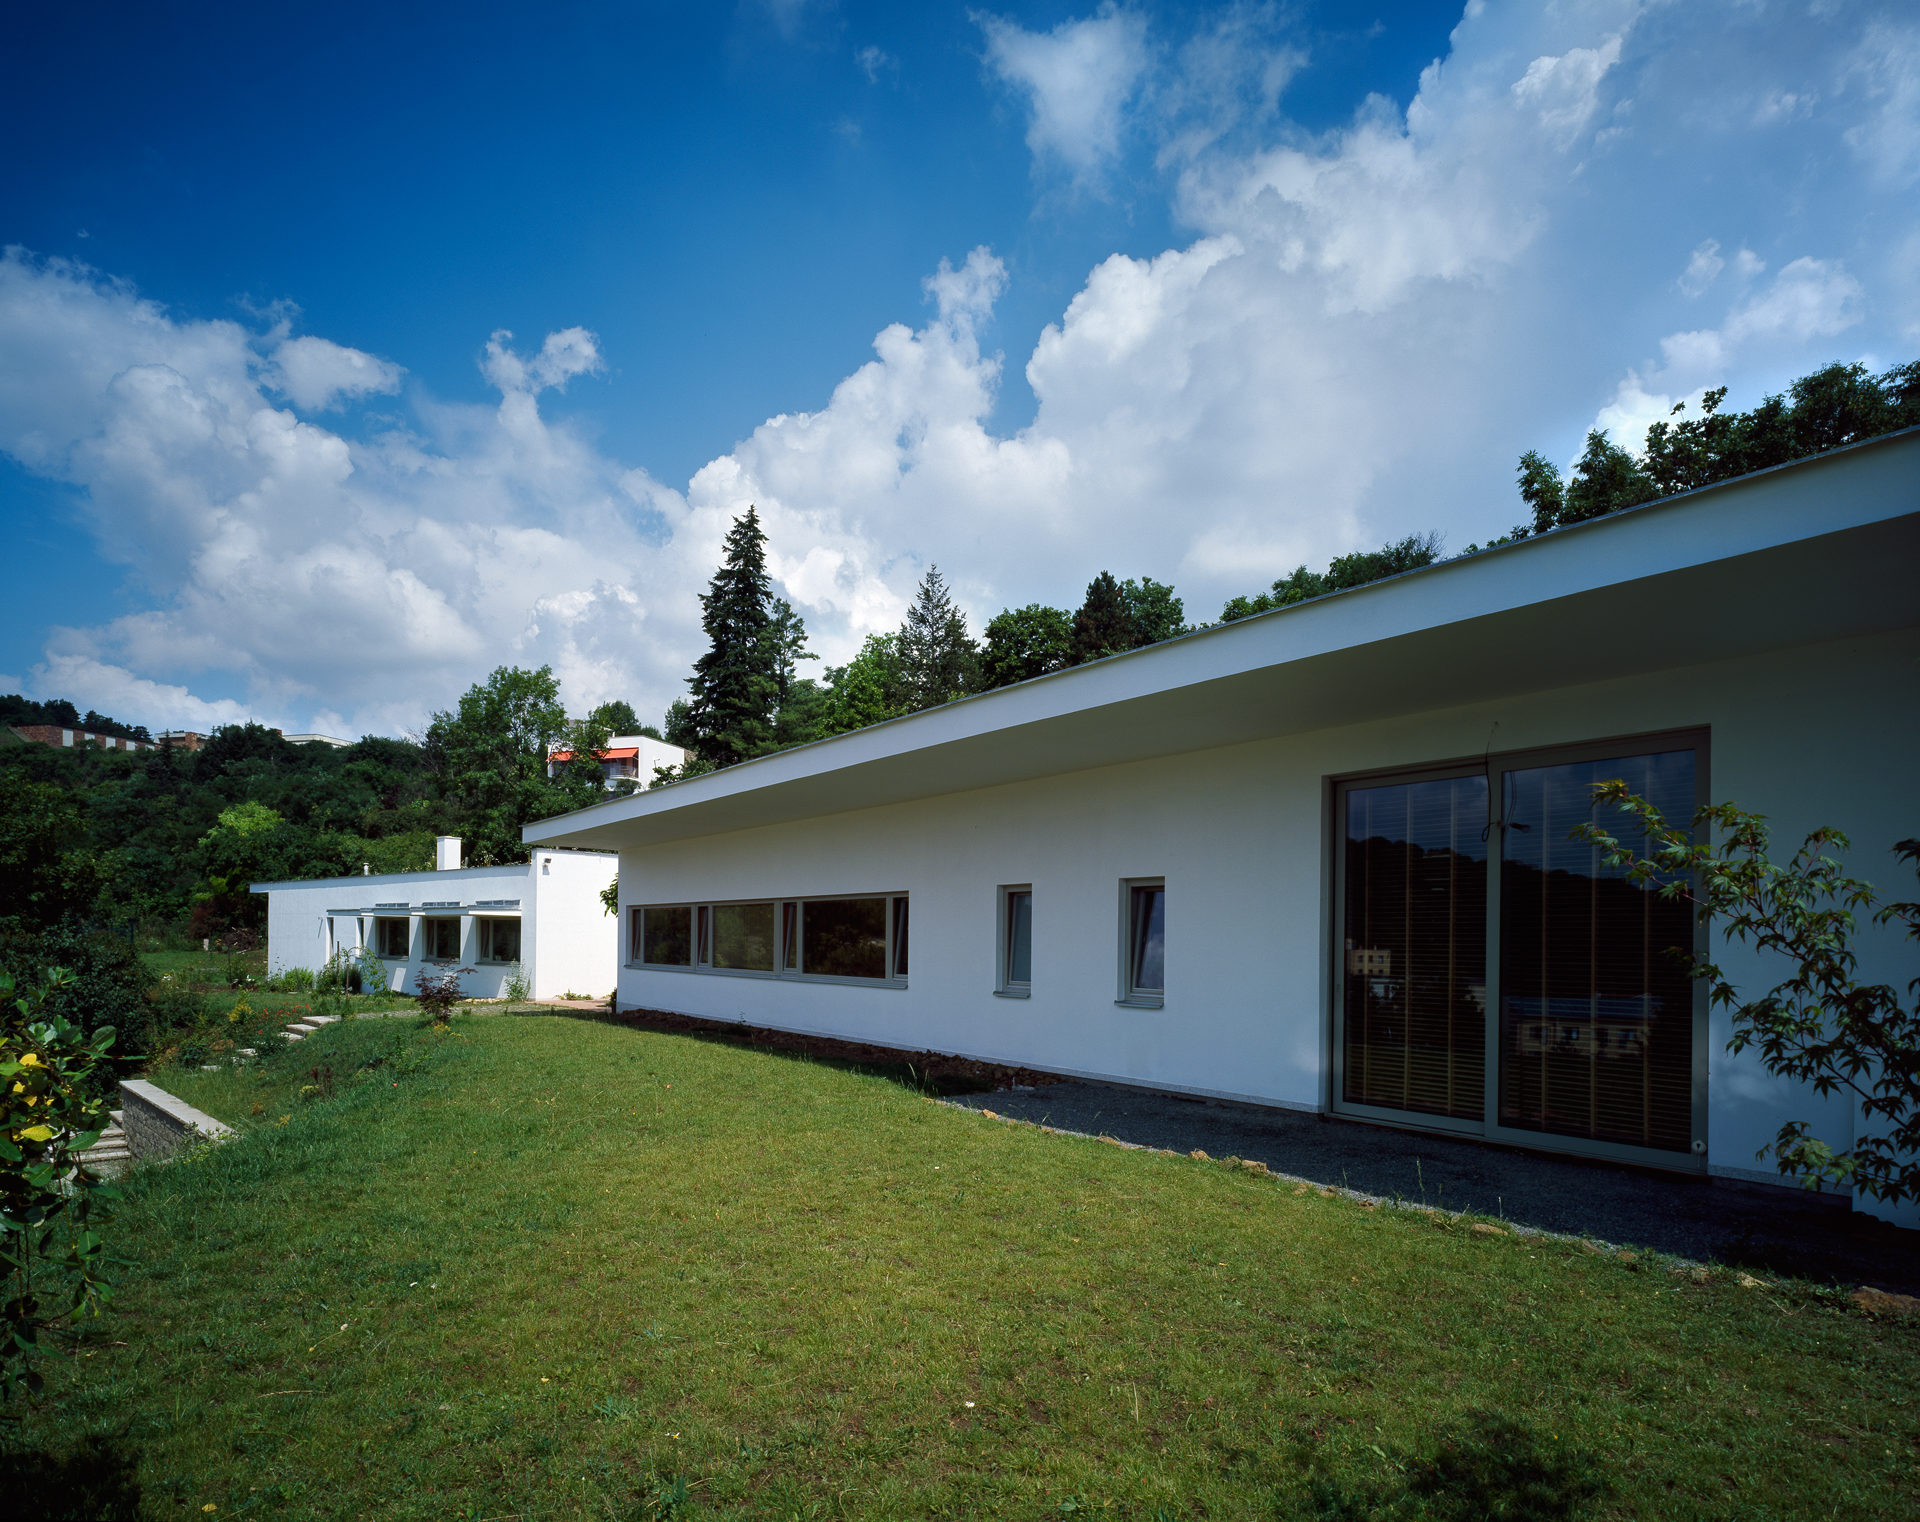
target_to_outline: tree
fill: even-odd
[[[19,990],[11,973],[0,969],[0,1272],[7,1282],[0,1294],[0,1397],[43,1387],[35,1362],[48,1340],[65,1334],[73,1320],[98,1313],[111,1301],[105,1246],[95,1228],[109,1219],[108,1196],[97,1191],[101,1180],[84,1166],[80,1155],[97,1140],[109,1121],[109,1088],[99,1080],[115,1036],[109,1027],[87,1035],[48,1006],[66,979],[57,971],[37,986]]]
[[[79,805],[69,792],[56,784],[13,778],[0,788],[0,924],[32,929],[46,927],[67,916],[83,913],[93,902],[102,882],[99,858],[86,849],[86,825]]]
[[[546,775],[548,751],[569,737],[569,725],[550,666],[534,670],[498,667],[486,682],[469,688],[454,710],[434,713],[423,747],[435,791],[467,840],[469,861],[480,866],[526,859],[519,832],[526,823],[598,801],[600,774],[596,765],[587,776],[566,768],[551,782]]]
[[[1005,686],[1061,669],[1072,662],[1073,619],[1064,610],[1033,603],[1019,609],[1004,610],[987,623],[979,676],[983,690]]]
[[[1920,1198],[1920,977],[1908,985],[1905,1002],[1893,985],[1860,983],[1854,940],[1863,913],[1879,925],[1901,924],[1910,940],[1920,941],[1920,902],[1879,902],[1871,885],[1845,875],[1831,850],[1848,850],[1847,836],[1830,826],[1814,829],[1786,864],[1772,862],[1765,818],[1730,803],[1701,807],[1690,829],[1677,827],[1621,781],[1597,784],[1595,802],[1617,805],[1646,826],[1647,855],[1638,854],[1593,822],[1578,825],[1572,834],[1597,846],[1638,885],[1659,882],[1661,895],[1693,902],[1701,918],[1726,937],[1783,961],[1788,976],[1765,993],[1743,998],[1717,962],[1693,957],[1692,974],[1707,983],[1713,1005],[1732,1009],[1731,1053],[1756,1048],[1769,1072],[1811,1084],[1821,1096],[1841,1091],[1854,1101],[1870,1131],[1842,1150],[1815,1136],[1806,1122],[1789,1121],[1757,1155],[1774,1157],[1780,1172],[1813,1187],[1823,1182],[1847,1185],[1889,1203]],[[1899,857],[1920,868],[1920,840],[1904,840],[1892,848]]]
[[[625,701],[616,699],[601,704],[591,711],[588,721],[604,729],[608,734],[621,736],[646,733],[650,726],[643,727],[631,705]]]
[[[816,659],[815,653],[806,648],[807,634],[804,623],[786,599],[774,598],[771,602],[770,632],[776,689],[776,708],[785,708],[795,682],[798,661]]]
[[[1122,602],[1133,625],[1133,647],[1140,648],[1188,633],[1182,602],[1171,586],[1148,578],[1126,580],[1121,587]]]
[[[688,684],[691,696],[688,724],[694,752],[715,767],[733,765],[763,751],[771,742],[779,689],[780,650],[776,634],[771,586],[765,563],[765,539],[752,506],[735,521],[725,540],[723,560],[701,601],[709,650],[699,658]]]
[[[1071,648],[1072,663],[1077,664],[1135,648],[1135,627],[1119,584],[1110,572],[1102,570],[1089,585],[1081,608],[1074,615]]]
[[[1873,377],[1862,364],[1832,364],[1795,380],[1784,395],[1769,395],[1748,413],[1721,411],[1727,392],[1724,387],[1705,392],[1697,417],[1687,417],[1684,400],[1648,429],[1644,453],[1639,457],[1609,442],[1604,432],[1591,432],[1571,482],[1563,483],[1558,469],[1535,450],[1521,456],[1518,470],[1520,495],[1533,512],[1533,523],[1515,528],[1516,537],[1595,517],[1654,498],[1690,490],[1920,424],[1920,362],[1908,362]]]
[[[825,706],[824,735],[843,733],[880,722],[909,711],[897,635],[869,634],[859,653],[845,668],[828,668],[830,695]]]
[[[935,566],[930,566],[909,609],[897,642],[900,672],[908,709],[918,710],[937,706],[973,690],[979,654],[967,631],[964,614],[954,606],[948,587]]]
[[[1225,605],[1220,622],[1229,622],[1341,590],[1346,590],[1431,564],[1438,556],[1441,541],[1437,534],[1412,535],[1372,551],[1361,551],[1333,559],[1325,573],[1316,573],[1303,566],[1273,583],[1269,592],[1250,597],[1235,597]]]

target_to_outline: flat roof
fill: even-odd
[[[1324,728],[1801,644],[1872,634],[1920,624],[1920,428],[1914,428],[1062,671],[544,820],[523,828],[524,841],[615,849],[706,835]]]
[[[367,887],[376,885],[439,881],[449,884],[503,874],[525,874],[534,863],[524,862],[440,870],[428,869],[413,872],[389,874],[351,874],[321,878],[254,882],[250,884],[250,892],[265,892],[270,890],[348,885]],[[586,847],[551,845],[550,849],[585,855],[606,855],[607,851]]]

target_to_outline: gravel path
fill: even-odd
[[[1920,1292],[1920,1232],[1895,1228],[1852,1212],[1845,1200],[1778,1186],[1684,1176],[1454,1140],[1293,1112],[1205,1101],[1146,1090],[1070,1080],[1039,1088],[953,1096],[951,1104],[1155,1148],[1258,1160],[1277,1172],[1365,1194],[1502,1217],[1516,1225],[1762,1271],[1912,1294]]]

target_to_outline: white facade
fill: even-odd
[[[624,782],[632,782],[644,787],[650,784],[656,767],[679,768],[689,759],[689,752],[646,735],[611,736],[604,750],[596,752],[606,784],[609,788]],[[559,765],[571,759],[571,752],[561,749],[550,753],[547,768],[548,777],[554,776]]]
[[[1853,838],[1852,869],[1895,897],[1912,891],[1889,845],[1920,832],[1919,430],[1038,680],[530,827],[527,838],[620,850],[620,1004],[968,1055],[1047,1070],[1770,1181],[1755,1151],[1791,1118],[1838,1146],[1855,1134],[1851,1107],[1770,1078],[1752,1054],[1727,1055],[1727,1016],[1684,985],[1666,1028],[1693,1023],[1675,1134],[1652,1146],[1515,1126],[1498,1089],[1558,1030],[1545,997],[1525,1038],[1527,999],[1498,984],[1487,1026],[1484,1116],[1435,1117],[1356,1099],[1342,1044],[1356,983],[1392,960],[1343,928],[1347,790],[1492,775],[1488,882],[1501,881],[1522,821],[1513,781],[1580,758],[1692,753],[1694,795],[1765,812],[1783,856],[1816,824],[1838,825]],[[910,962],[903,975],[834,982],[786,970],[787,899],[902,896],[910,908]],[[635,940],[634,906],[719,905],[772,900],[778,926],[774,972],[645,964]],[[1164,882],[1164,991],[1157,1000],[1127,998],[1128,884]],[[1903,987],[1920,971],[1911,941],[1867,932],[1861,973]],[[1008,981],[1006,890],[1031,891],[1031,964],[1024,988]],[[1714,944],[1713,953],[1741,989],[1757,993],[1787,975],[1743,948]],[[1488,968],[1501,968],[1514,932],[1495,916]],[[1465,992],[1489,1001],[1487,972]]]
[[[413,993],[421,975],[450,967],[461,969],[461,990],[470,997],[499,998],[516,969],[513,940],[518,935],[518,964],[533,999],[573,994],[601,997],[614,987],[617,952],[616,920],[606,914],[600,895],[616,875],[613,856],[591,851],[546,848],[525,864],[253,884],[252,889],[268,896],[268,971],[275,976],[297,966],[320,971],[336,952],[370,948],[380,957],[389,991]]]

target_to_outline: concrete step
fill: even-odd
[[[338,1022],[341,1017],[337,1015],[311,1015],[306,1018],[306,1023],[314,1025],[323,1025]]]
[[[305,1020],[287,1025],[285,1029],[290,1032],[297,1032],[304,1036],[310,1034],[321,1028],[319,1024]]]

